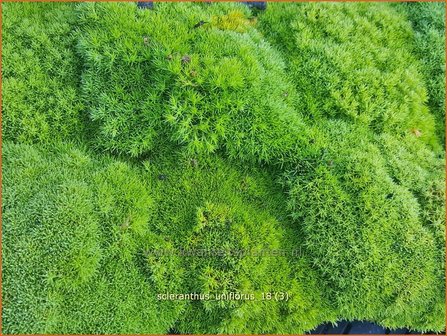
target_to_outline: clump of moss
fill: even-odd
[[[194,292],[209,294],[213,297],[240,293],[242,300],[221,299],[217,301],[209,300],[190,303],[185,315],[180,324],[180,330],[187,332],[216,333],[267,332],[277,329],[277,303],[253,302],[261,300],[261,292],[286,291],[286,287],[278,287],[279,275],[288,277],[288,266],[284,258],[264,257],[255,254],[266,250],[279,249],[280,245],[280,232],[274,218],[264,214],[246,209],[238,209],[233,206],[207,203],[198,209],[196,223],[187,239],[186,248],[193,250],[201,249],[215,251],[220,248],[224,256],[213,256],[206,258],[191,257],[184,260],[189,263],[188,272],[190,280],[185,287]],[[267,319],[264,309],[269,311]]]
[[[432,216],[438,220],[434,226],[421,214],[427,210],[425,201],[419,198],[417,192],[404,183],[399,183],[389,171],[389,164],[366,130],[355,129],[345,122],[331,121],[324,125],[328,136],[332,141],[323,160],[316,162],[304,172],[294,168],[285,174],[285,182],[290,191],[289,207],[296,224],[302,226],[305,233],[307,250],[313,258],[315,264],[330,283],[329,287],[341,315],[349,319],[372,320],[389,327],[408,327],[423,330],[442,330],[444,326],[442,306],[445,302],[441,292],[444,281],[442,263],[446,262],[442,244],[438,237],[444,232],[445,222],[436,215]],[[416,183],[422,182],[422,178],[416,177]]]
[[[300,98],[298,108],[312,118],[338,118],[359,124],[366,125],[376,133],[385,131],[403,135],[417,129],[421,139],[428,143],[436,144],[436,140],[433,136],[434,121],[426,106],[427,94],[417,60],[412,53],[411,46],[413,37],[411,27],[403,16],[386,4],[335,4],[331,3],[289,4],[272,4],[258,22],[260,27],[270,41],[281,50],[288,61],[289,68]]]
[[[228,24],[196,26],[201,22],[212,22],[217,15],[226,22],[244,17],[248,11],[241,5],[231,4],[215,6],[185,3],[175,4],[158,4],[155,11],[139,11],[134,4],[110,3],[94,3],[82,7],[80,13],[82,32],[79,44],[79,50],[85,62],[86,69],[83,75],[83,89],[91,119],[98,125],[97,143],[99,147],[115,152],[136,156],[156,150],[158,138],[166,137],[173,142],[183,145],[190,155],[201,155],[215,152],[219,149],[225,149],[230,157],[258,161],[268,161],[281,155],[295,140],[295,134],[305,134],[304,126],[291,105],[295,97],[292,86],[287,80],[282,59],[254,29],[247,27],[246,32],[239,32],[238,23],[233,30]]]
[[[313,271],[305,255],[293,254],[291,241],[295,241],[287,222],[282,193],[274,185],[268,174],[253,170],[243,174],[215,157],[193,166],[188,159],[180,163],[174,156],[171,160],[157,158],[145,163],[144,171],[111,159],[97,160],[70,145],[63,145],[45,149],[6,143],[4,174],[4,251],[4,323],[8,332],[118,333],[139,332],[166,333],[171,327],[185,333],[284,332],[310,329],[327,320],[335,321],[335,315],[324,293],[318,288],[317,275],[307,278]],[[198,301],[194,302],[158,300],[158,294],[191,292],[220,294],[232,292],[256,294],[256,301]],[[291,301],[261,301],[261,292],[287,291]],[[178,251],[214,251],[218,248],[224,250],[225,255],[182,257]],[[261,255],[274,250],[288,250],[286,255]],[[173,254],[156,254],[168,251]],[[165,178],[159,179],[162,171]],[[287,226],[281,229],[280,222]]]
[[[445,275],[445,153],[441,152],[437,153],[421,143],[413,136],[408,136],[404,141],[388,134],[380,136],[378,143],[384,156],[390,175],[395,182],[411,191],[419,204],[419,219],[421,223],[432,235],[434,239],[434,245],[433,250],[436,257],[437,265],[435,278],[439,279],[436,285],[439,294],[433,304],[433,309],[428,318],[431,323],[441,326],[445,324],[445,285],[444,281]]]
[[[445,329],[445,154],[435,130],[433,115],[439,102],[439,26],[433,34],[431,6],[410,24],[404,6],[385,4],[273,4],[254,21],[248,8],[238,4],[160,3],[151,11],[139,10],[134,3],[87,3],[78,5],[32,4],[7,4],[4,17],[5,83],[4,108],[3,233],[3,326],[5,333],[303,333],[324,322],[340,319],[367,319],[385,326],[437,331]],[[253,293],[258,300],[228,301],[160,300],[157,294],[192,292],[203,294]],[[231,253],[225,250],[287,250],[289,254],[272,257]],[[183,257],[178,251],[221,248],[225,255]],[[422,50],[432,53],[419,34],[436,35],[436,53],[429,57],[416,54]],[[287,292],[289,300],[259,300],[262,292]],[[39,45],[28,38],[35,35],[45,42]],[[23,65],[17,54],[31,55]],[[428,84],[431,72],[438,78]],[[76,23],[79,27],[74,34],[69,33]],[[68,137],[81,141],[67,144]],[[67,55],[66,62],[54,55]],[[55,74],[55,64],[64,71]],[[426,93],[431,86],[437,94]]]
[[[399,9],[403,10],[409,19],[415,32],[414,42],[417,56],[422,62],[422,70],[428,93],[428,103],[430,110],[436,117],[436,128],[438,137],[441,139],[441,143],[445,146],[445,47],[445,4],[433,2],[409,2],[401,4]]]
[[[335,321],[336,313],[331,306],[329,298],[318,286],[318,276],[312,268],[306,255],[299,249],[303,242],[289,222],[283,193],[270,174],[254,168],[244,168],[215,157],[193,161],[189,159],[174,156],[169,159],[153,159],[146,164],[152,180],[156,181],[154,188],[156,215],[152,221],[153,231],[172,242],[172,247],[177,250],[194,251],[203,251],[203,256],[181,257],[184,277],[183,292],[189,293],[218,294],[228,293],[254,294],[257,300],[225,301],[214,301],[210,300],[189,302],[174,328],[181,333],[287,333],[310,330],[323,321]],[[262,292],[280,291],[289,293],[289,301],[262,301]],[[280,255],[267,254],[276,250]],[[157,178],[166,175],[166,180]],[[220,256],[216,251],[223,251]]]
[[[303,227],[308,252],[330,285],[341,314],[349,319],[369,319],[389,327],[408,327],[423,330],[443,330],[445,323],[444,267],[445,261],[445,226],[443,198],[445,182],[443,156],[434,127],[434,120],[426,105],[426,90],[420,64],[412,52],[413,31],[403,15],[387,4],[275,4],[259,18],[259,26],[271,42],[282,50],[299,98],[297,106],[307,117],[308,125],[316,127],[319,140],[312,155],[296,157],[285,164],[284,184],[289,194],[289,207],[297,226]],[[417,277],[417,282],[405,280]]]
[[[73,33],[76,22],[76,15],[74,11],[74,4],[64,3],[15,3],[4,5],[2,13],[3,18],[2,25],[2,54],[3,58],[2,67],[2,113],[2,130],[4,139],[18,141],[24,143],[42,142],[42,143],[69,138],[81,138],[83,126],[81,112],[83,106],[81,102],[78,88],[79,78],[79,62],[75,52],[76,38]]]
[[[164,333],[176,319],[178,310],[173,303],[161,303],[156,300],[156,286],[145,274],[138,262],[140,250],[150,234],[147,225],[151,211],[152,198],[145,182],[140,179],[137,171],[126,164],[108,159],[97,161],[83,151],[68,145],[61,145],[48,149],[3,143],[3,180],[3,305],[4,331],[8,333],[114,333],[135,332]]]

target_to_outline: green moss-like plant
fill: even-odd
[[[358,3],[354,4],[328,3],[296,4],[283,3],[271,5],[259,21],[259,26],[269,40],[282,51],[286,59],[300,98],[298,108],[303,111],[311,118],[338,118],[362,125],[366,125],[376,133],[385,131],[403,135],[417,131],[425,142],[437,144],[433,134],[434,121],[426,106],[427,94],[419,64],[411,49],[413,34],[410,24],[400,14],[387,4]]]
[[[83,126],[81,113],[82,107],[78,88],[79,80],[79,61],[75,54],[76,39],[73,33],[77,20],[74,10],[74,4],[64,3],[10,3],[2,7],[2,80],[2,123],[3,139],[29,143],[38,142],[45,143],[55,140],[60,140],[68,138],[81,138],[83,134]]]
[[[293,169],[287,173],[285,182],[290,189],[289,207],[295,221],[305,231],[307,251],[312,255],[315,264],[330,283],[330,289],[341,315],[349,319],[371,320],[392,328],[407,327],[412,329],[440,331],[444,328],[444,312],[441,307],[446,304],[443,293],[444,279],[442,265],[445,261],[445,253],[440,236],[444,233],[445,221],[439,217],[440,213],[423,214],[432,207],[416,192],[417,186],[409,188],[408,184],[396,181],[397,174],[390,174],[388,170],[391,164],[372,141],[366,130],[355,129],[344,122],[332,121],[325,124],[327,135],[332,141],[324,158],[313,163],[310,168],[303,171]],[[423,182],[423,177],[414,177],[412,186]],[[437,209],[441,212],[443,207],[439,202]],[[432,187],[424,185],[421,190]],[[438,178],[443,179],[438,170]],[[424,175],[430,170],[423,170]]]
[[[445,330],[445,151],[440,145],[442,116],[441,41],[443,23],[439,15],[444,8],[437,5],[405,5],[349,3],[273,4],[256,18],[243,4],[156,3],[153,10],[139,10],[135,3],[7,4],[4,9],[3,158],[3,333],[249,333],[303,333],[324,322],[346,319],[370,320],[387,327],[403,327],[424,331]],[[254,294],[255,300],[231,301],[162,300],[158,294],[192,293],[208,294]],[[287,250],[287,255],[271,256],[228,254],[235,250],[264,250]],[[183,256],[180,251],[222,249],[225,255]],[[263,292],[287,292],[289,300],[260,300]]]
[[[402,10],[406,13],[410,21],[415,32],[415,45],[417,57],[421,59],[423,66],[422,70],[427,87],[428,95],[428,103],[430,110],[436,117],[436,126],[437,134],[441,140],[441,143],[445,145],[445,46],[445,4],[433,2],[409,2],[400,5]]]
[[[96,161],[80,150],[67,145],[60,145],[50,149],[38,149],[34,147],[4,143],[3,148],[3,270],[3,332],[10,333],[125,333],[131,332],[164,333],[176,319],[179,307],[172,302],[159,303],[156,299],[157,288],[138,262],[140,253],[150,234],[147,226],[151,211],[152,198],[145,182],[140,179],[137,171],[126,164],[109,160]],[[164,283],[172,289],[176,284]]]
[[[170,328],[185,333],[205,332],[210,333],[271,332],[287,333],[308,330],[327,320],[335,321],[335,314],[325,294],[318,286],[318,276],[312,269],[306,256],[292,248],[300,245],[289,226],[282,193],[274,184],[269,174],[250,169],[243,174],[220,159],[212,158],[194,164],[176,157],[166,160],[164,155],[146,162],[144,171],[110,159],[96,160],[70,145],[61,145],[48,149],[6,143],[3,188],[6,195],[4,199],[4,274],[4,330],[10,333],[26,332],[33,333],[116,333],[137,332],[166,333]],[[206,301],[158,300],[158,293],[202,293],[223,294],[228,292],[254,294],[256,301]],[[211,257],[183,256],[178,251],[215,251],[221,248],[227,255],[215,255]],[[262,292],[288,292],[289,301],[262,300]],[[261,256],[272,251],[288,251],[283,255]],[[159,255],[167,251],[173,254]]]
[[[98,126],[97,143],[99,147],[118,153],[137,156],[155,149],[159,138],[166,138],[185,147],[188,153],[195,155],[212,153],[219,149],[225,149],[230,157],[255,161],[270,161],[284,153],[296,140],[296,134],[305,135],[305,128],[292,106],[295,95],[284,71],[284,66],[280,57],[248,22],[247,8],[237,4],[215,5],[182,3],[176,4],[158,4],[154,11],[140,11],[134,4],[112,3],[91,3],[80,8],[80,20],[82,32],[78,48],[87,67],[83,75],[83,90],[91,120]],[[206,23],[196,27],[201,21]]]
[[[154,185],[155,204],[153,224],[153,231],[172,242],[172,248],[187,251],[203,251],[203,256],[185,256],[181,258],[184,277],[183,292],[190,293],[216,294],[231,293],[254,294],[256,300],[228,301],[193,301],[189,303],[174,329],[181,333],[290,333],[310,330],[323,321],[335,321],[336,313],[330,304],[330,300],[318,285],[318,276],[309,263],[307,255],[301,252],[304,237],[297,237],[288,216],[283,193],[270,174],[253,168],[244,168],[236,164],[230,165],[220,158],[193,160],[174,156],[169,159],[153,159],[146,164]],[[263,301],[261,292],[286,291],[290,297],[289,301]],[[207,255],[205,251],[224,251],[221,255]],[[280,255],[267,254],[276,250]]]
[[[270,41],[282,51],[299,97],[297,106],[307,117],[307,124],[316,126],[318,139],[313,146],[312,155],[296,156],[285,163],[284,184],[290,195],[289,206],[296,224],[304,229],[307,250],[329,284],[341,315],[350,319],[368,319],[389,327],[407,327],[420,330],[443,330],[445,324],[445,297],[444,279],[445,249],[444,188],[445,182],[443,158],[434,125],[434,119],[426,105],[426,91],[422,67],[413,53],[412,45],[415,35],[404,15],[388,4],[274,4],[259,18],[259,26]]]

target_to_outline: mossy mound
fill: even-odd
[[[413,3],[406,3],[405,6],[399,7],[408,17],[415,32],[415,38],[414,42],[417,56],[422,62],[422,70],[427,88],[428,98],[428,106],[436,118],[436,126],[437,134],[441,140],[441,142],[445,147],[445,42],[445,3],[433,3],[415,2]]]
[[[298,108],[312,118],[337,118],[367,126],[375,132],[390,132],[403,135],[417,129],[421,138],[428,143],[437,143],[433,135],[434,121],[426,106],[427,92],[420,69],[420,65],[412,52],[413,34],[410,24],[399,13],[386,4],[354,4],[330,3],[292,4],[272,4],[259,21],[260,27],[268,39],[281,50],[286,59],[300,98]]]
[[[64,332],[69,333],[113,333],[136,332],[165,333],[171,328],[184,332],[230,333],[253,332],[276,332],[289,333],[295,330],[308,330],[327,320],[335,321],[335,313],[326,295],[318,286],[317,277],[304,254],[293,250],[292,243],[299,245],[288,223],[282,194],[267,174],[254,171],[243,174],[216,157],[196,166],[187,161],[155,159],[141,170],[111,159],[96,160],[70,144],[47,149],[5,143],[4,150],[6,159],[4,169],[4,251],[4,296],[7,306],[4,312],[6,331],[13,333],[25,330],[30,333]],[[255,297],[245,300],[208,300],[202,301],[160,300],[157,295],[166,293],[195,293],[217,295],[244,293]],[[262,300],[262,293],[288,292],[291,301]],[[199,256],[198,251],[218,252],[222,254]],[[262,255],[274,251],[280,255]],[[197,253],[190,256],[180,252]],[[154,181],[151,188],[146,181]]]
[[[391,4],[270,3],[266,12],[256,13],[237,3],[157,3],[152,10],[139,10],[135,3],[29,4],[9,3],[4,6],[3,169],[3,332],[8,333],[246,333],[304,333],[321,323],[347,319],[371,320],[384,326],[425,331],[445,330],[445,147],[441,146],[444,94],[442,47],[444,6],[433,4]],[[244,295],[244,299],[214,300],[162,299],[161,294]],[[184,255],[181,251],[203,251],[202,255]],[[280,255],[258,255],[280,250]]]
[[[319,155],[298,158],[294,164],[288,164],[284,182],[290,194],[289,205],[297,225],[302,226],[306,234],[308,251],[325,276],[331,283],[340,311],[350,319],[369,319],[393,327],[411,326],[414,322],[423,330],[442,330],[445,323],[442,311],[445,303],[443,279],[445,258],[444,153],[440,148],[433,117],[426,105],[426,89],[423,83],[426,69],[417,59],[412,47],[416,37],[409,24],[395,7],[381,4],[275,4],[259,19],[259,25],[269,40],[283,52],[300,100],[297,108],[302,110],[308,124],[317,126],[320,142]],[[409,283],[404,279],[417,277],[418,281]]]
[[[426,202],[427,189],[436,190],[433,185],[425,185],[427,174],[432,173],[430,180],[443,180],[443,160],[436,157],[426,160],[439,165],[435,174],[415,163],[409,169],[413,168],[411,179],[405,178],[411,186],[398,180],[404,172],[402,166],[390,174],[389,169],[394,163],[387,160],[366,130],[362,131],[340,121],[329,121],[324,126],[332,142],[321,160],[312,162],[305,171],[298,167],[285,174],[285,184],[290,190],[289,208],[296,224],[302,227],[305,233],[307,251],[330,284],[329,288],[341,314],[349,319],[370,320],[391,327],[410,327],[416,323],[421,330],[441,330],[445,324],[440,309],[444,303],[443,288],[444,239],[438,239],[444,235],[445,221],[440,214],[444,208],[441,200],[443,192],[439,190],[437,211],[433,212],[433,206]],[[395,146],[397,141],[388,139],[389,145],[391,140]],[[430,195],[431,203],[436,199]],[[402,147],[395,147],[403,152]]]
[[[279,56],[252,26],[246,7],[236,4],[223,4],[215,5],[183,3],[173,6],[169,4],[158,4],[155,11],[141,11],[133,4],[92,3],[80,8],[81,37],[78,48],[85,61],[86,69],[83,75],[83,91],[90,117],[98,126],[97,144],[102,148],[115,152],[136,156],[155,150],[160,138],[166,138],[184,146],[188,153],[198,155],[212,153],[219,149],[225,149],[230,157],[255,161],[270,161],[279,156],[296,141],[294,134],[305,134],[305,128],[293,108],[293,102],[296,97],[284,71],[284,64]],[[206,22],[197,27],[199,22]]]
[[[74,4],[64,3],[41,4],[17,3],[12,5],[7,4],[3,7],[2,38],[2,80],[2,110],[3,114],[2,123],[3,139],[29,143],[39,142],[46,143],[55,140],[62,140],[68,138],[80,138],[83,134],[82,129],[84,125],[81,115],[82,105],[78,90],[80,80],[78,71],[80,62],[75,53],[76,38],[73,34],[77,21],[77,17],[74,11]]]
[[[93,159],[83,151],[68,145],[62,145],[49,149],[4,143],[3,178],[3,301],[5,305],[3,311],[4,331],[8,333],[116,333],[133,332],[164,333],[176,319],[178,310],[172,302],[161,303],[156,301],[156,286],[142,272],[136,261],[149,233],[147,228],[152,206],[152,198],[148,188],[135,169],[124,163],[107,159],[99,161]]]
[[[174,328],[181,333],[288,333],[309,330],[323,321],[335,321],[336,314],[326,293],[318,287],[318,275],[313,269],[306,254],[302,251],[303,237],[297,236],[290,222],[283,192],[272,176],[271,172],[227,162],[214,156],[194,161],[177,155],[165,160],[166,155],[160,155],[161,158],[153,158],[147,165],[150,180],[154,181],[155,209],[156,216],[151,222],[154,232],[171,241],[173,249],[191,251],[214,251],[222,254],[181,257],[185,282],[183,286],[185,292],[217,294],[234,293],[254,294],[256,300],[224,301],[193,301],[187,304],[186,309]],[[262,300],[262,292],[289,292],[290,301]],[[268,255],[272,251],[277,251],[279,255]]]

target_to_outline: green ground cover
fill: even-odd
[[[3,333],[303,333],[322,323],[346,319],[369,320],[391,328],[407,327],[419,331],[441,331],[445,329],[445,13],[444,4],[330,3],[271,3],[265,12],[256,13],[239,3],[156,3],[153,10],[139,10],[135,3],[9,3],[3,5],[3,102],[2,259]],[[289,301],[158,300],[158,293],[194,293],[208,294],[238,292],[261,296],[263,292],[288,292]],[[296,254],[269,257],[231,254],[206,257],[178,255],[177,250],[218,249],[301,251]],[[173,252],[167,255],[154,254],[155,249]]]

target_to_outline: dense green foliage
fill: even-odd
[[[3,117],[2,125],[3,139],[19,141],[23,143],[42,142],[48,142],[57,139],[61,140],[70,137],[81,137],[83,124],[80,115],[82,108],[78,90],[79,76],[78,59],[75,54],[75,39],[72,33],[76,22],[73,6],[69,4],[58,3],[54,4],[41,4],[19,3],[12,6],[5,6],[3,10],[2,35],[2,91],[3,103],[2,107]]]
[[[359,131],[343,122],[331,122],[325,125],[333,142],[328,148],[324,159],[305,172],[298,173],[294,169],[286,174],[286,183],[290,189],[289,207],[295,222],[305,229],[307,251],[312,255],[314,262],[331,285],[332,294],[342,315],[350,319],[373,320],[388,326],[397,327],[417,322],[422,330],[442,329],[444,325],[444,315],[440,313],[445,305],[443,293],[444,281],[443,265],[445,261],[443,246],[445,216],[443,184],[431,187],[424,184],[429,180],[443,179],[444,160],[432,157],[421,164],[411,164],[413,176],[408,176],[403,184],[396,181],[396,175],[401,179],[407,164],[405,154],[392,137],[388,137],[389,152],[398,149],[403,153],[396,153],[390,165],[396,163],[394,158],[403,155],[394,174],[390,174],[387,160],[382,156],[379,149],[369,138],[368,133]],[[420,215],[434,207],[424,203],[423,189],[433,188],[439,195],[430,197],[431,201],[437,202],[436,213],[427,213],[427,217]],[[434,176],[426,176],[428,170],[434,169]],[[422,165],[433,164],[427,169]],[[421,202],[417,201],[421,192]]]
[[[168,4],[158,4],[156,11],[140,11],[132,4],[115,4],[93,3],[80,8],[81,29],[85,32],[79,40],[79,49],[87,65],[82,86],[91,119],[97,123],[99,131],[97,140],[100,147],[116,152],[137,156],[156,148],[158,139],[165,137],[186,147],[188,153],[200,155],[214,152],[220,148],[225,148],[230,156],[245,159],[268,161],[284,152],[293,142],[294,134],[305,133],[304,125],[293,116],[292,102],[295,97],[290,84],[286,79],[282,60],[251,25],[246,15],[246,8],[240,5],[229,6],[182,3],[175,6]],[[198,28],[193,27],[200,21],[210,22]]]
[[[132,332],[163,333],[173,323],[178,309],[168,302],[163,306],[156,301],[156,287],[145,274],[138,262],[138,254],[147,242],[146,236],[150,234],[146,226],[152,207],[152,198],[148,189],[135,170],[125,163],[108,160],[97,162],[80,150],[66,145],[50,150],[41,150],[25,145],[7,145],[3,146],[4,159],[3,197],[3,271],[4,301],[3,319],[7,333],[117,333]]]
[[[443,144],[445,145],[445,56],[445,4],[439,3],[410,2],[403,8],[411,22],[415,32],[415,46],[418,56],[422,61],[424,75],[428,93],[428,104],[432,112],[437,119],[437,132]]]
[[[227,293],[232,292],[255,293],[257,301],[195,301],[188,304],[176,328],[180,333],[270,333],[283,333],[304,332],[324,320],[335,320],[335,314],[324,291],[318,287],[317,275],[299,248],[303,243],[302,238],[296,235],[290,225],[281,190],[274,182],[269,174],[256,169],[250,169],[215,158],[195,162],[174,157],[169,161],[153,158],[150,171],[154,185],[155,202],[158,206],[153,212],[157,214],[151,222],[156,234],[170,237],[174,247],[191,251],[199,249],[229,251],[225,256],[199,257],[182,257],[185,274],[184,292],[211,293]],[[292,296],[289,302],[260,301],[261,292],[286,291]],[[291,252],[283,256],[238,255],[237,251],[259,251],[282,250]],[[293,248],[298,248],[298,253],[292,254]],[[166,175],[166,181],[157,178]]]
[[[205,162],[198,168],[187,162],[179,163],[162,161],[146,162],[143,169],[132,168],[127,164],[107,159],[100,161],[94,160],[83,151],[67,145],[41,150],[25,145],[5,144],[4,178],[3,185],[5,214],[3,218],[5,271],[4,278],[6,308],[3,314],[7,332],[50,333],[118,333],[133,332],[162,333],[174,325],[182,332],[304,332],[322,321],[335,318],[322,291],[318,287],[314,273],[304,256],[267,257],[238,254],[238,250],[291,249],[278,222],[287,223],[280,190],[274,187],[266,174],[255,172],[242,174],[219,159]],[[264,301],[197,301],[186,304],[182,301],[156,301],[157,293],[226,293],[230,292],[257,293],[280,290],[294,297],[288,302]],[[170,255],[158,255],[157,251],[177,251],[181,248],[189,251],[219,248],[227,252],[226,258]],[[158,176],[161,168],[168,180],[148,179],[159,183],[151,188],[144,176]],[[269,311],[268,324],[264,311]],[[281,314],[282,309],[288,311],[287,315]]]
[[[417,129],[426,142],[432,142],[434,124],[432,116],[425,105],[427,93],[414,56],[406,45],[411,43],[412,33],[409,24],[396,12],[391,11],[387,4],[346,4],[338,3],[290,4],[277,4],[263,16],[260,25],[267,36],[286,55],[292,76],[300,96],[298,109],[307,113],[310,118],[326,117],[343,119],[367,126],[376,132],[389,132],[404,134]]]
[[[445,329],[445,151],[441,143],[445,141],[444,4],[331,3],[270,3],[266,12],[255,13],[239,3],[156,3],[153,10],[141,10],[133,3],[10,3],[3,5],[3,181],[2,218],[3,242],[3,333],[303,333],[324,322],[345,319],[371,320],[387,327],[439,332]],[[161,300],[159,293],[245,294],[245,300]],[[262,293],[287,292],[288,300],[261,300]],[[240,251],[277,251],[287,251],[282,255],[245,254]],[[183,255],[178,251],[214,251],[213,255]]]
[[[346,318],[375,320],[385,325],[396,327],[416,322],[422,330],[442,329],[445,324],[444,274],[445,254],[445,175],[444,155],[440,150],[439,139],[435,133],[434,119],[426,105],[425,69],[413,54],[410,43],[415,38],[410,26],[399,12],[384,4],[325,4],[275,4],[261,17],[260,26],[269,40],[282,51],[300,99],[298,106],[306,118],[308,125],[317,125],[325,148],[321,157],[300,160],[284,174],[284,183],[290,191],[289,206],[296,223],[305,229],[308,250],[317,266],[331,283],[339,309]],[[436,82],[446,84],[438,77]]]

